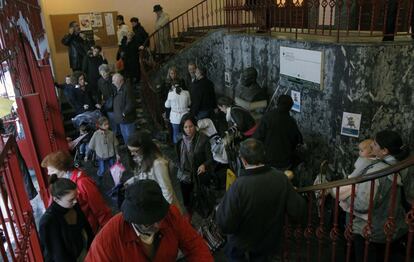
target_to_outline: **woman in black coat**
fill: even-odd
[[[55,174],[49,177],[50,190],[53,201],[41,218],[39,228],[39,235],[43,254],[45,262],[70,262],[83,261],[91,244],[94,237],[90,226],[77,201],[77,189],[76,184],[69,179],[63,178],[58,178]]]
[[[123,38],[121,46],[121,55],[124,62],[124,71],[125,77],[131,79],[132,83],[140,81],[140,76],[139,53],[139,45],[138,41],[133,32],[128,32],[127,38]]]
[[[99,66],[103,64],[108,64],[107,60],[104,57],[101,46],[95,45],[91,48],[91,54],[87,56],[84,57],[83,63],[82,70],[86,75],[88,83],[88,86],[93,97],[95,101],[98,101],[100,94],[98,87],[98,80],[100,77],[99,70]]]
[[[190,216],[192,215],[193,190],[195,189],[197,178],[200,183],[198,186],[205,185],[208,181],[207,173],[212,169],[213,160],[209,138],[196,130],[197,123],[194,117],[190,114],[187,114],[182,117],[180,125],[181,132],[183,133],[182,139],[179,140],[176,146],[176,150],[178,157],[178,172],[177,176],[180,181],[184,204]]]

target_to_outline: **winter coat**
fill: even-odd
[[[91,227],[93,232],[97,233],[99,229],[103,227],[110,219],[112,215],[111,209],[107,205],[94,181],[83,171],[76,169],[71,172],[71,180],[76,183],[78,191],[78,202]]]
[[[94,133],[90,141],[89,142],[89,147],[90,149],[95,151],[96,154],[99,159],[107,159],[115,156],[116,154],[116,149],[118,144],[118,140],[114,134],[111,130],[103,130],[99,129],[94,132]]]
[[[213,82],[204,77],[194,82],[191,88],[191,113],[196,116],[201,112],[206,111],[211,112],[217,107],[216,102],[216,96]]]
[[[124,71],[125,73],[128,78],[137,78],[137,80],[140,80],[140,75],[139,54],[139,44],[137,40],[137,38],[133,37],[129,43],[126,38],[124,38],[121,45],[121,49],[123,54],[124,67]]]
[[[86,75],[87,80],[88,82],[88,86],[93,97],[98,97],[101,95],[100,94],[97,83],[99,78],[100,78],[99,70],[98,69],[100,65],[104,64],[108,64],[107,60],[103,58],[103,57],[99,55],[100,56],[85,56],[83,62],[82,70]]]
[[[137,25],[132,28],[134,33],[134,36],[136,39],[138,46],[143,46],[148,37],[148,34],[144,28],[139,22]]]
[[[99,78],[98,83],[98,88],[100,95],[101,95],[99,100],[98,103],[103,105],[108,99],[113,99],[116,93],[116,88],[112,83],[112,79],[110,75],[108,78],[109,79]],[[111,111],[114,109],[110,110],[104,109],[107,111]]]
[[[303,142],[302,136],[296,123],[295,119],[290,116],[288,111],[286,112],[276,109],[265,114],[262,119],[253,137],[263,142],[265,146],[267,161],[271,166],[278,168],[283,168],[290,167],[294,162],[296,155],[296,148],[298,144],[302,144]]]
[[[63,216],[70,210],[60,206],[55,201],[51,204],[41,218],[39,225],[39,236],[43,255],[45,262],[75,262],[84,250],[89,248],[92,242],[94,236],[91,228],[85,216],[81,210],[78,204],[73,207],[77,214],[77,223],[73,225],[69,225]],[[88,236],[86,240],[83,236],[83,232]]]
[[[156,52],[162,54],[167,54],[172,52],[172,49],[171,51],[173,45],[170,34],[170,30],[169,26],[164,27],[169,21],[169,15],[164,12],[163,11],[160,17],[156,19],[155,27],[156,31],[159,30],[155,35],[156,39]]]
[[[129,27],[124,23],[120,24],[122,25],[118,25],[117,32],[118,45],[121,46],[123,39],[126,38],[129,30]]]
[[[372,214],[372,225],[370,240],[377,243],[386,243],[386,236],[384,232],[384,225],[386,224],[389,214],[390,203],[392,196],[392,185],[394,177],[394,174],[392,174],[375,180],[374,187],[373,205]],[[353,233],[363,235],[364,229],[367,224],[370,198],[371,181],[357,184],[355,189],[354,210]],[[398,239],[407,233],[408,228],[405,222],[405,214],[401,198],[402,183],[401,176],[405,176],[408,170],[406,169],[399,172],[397,179],[397,184],[395,196],[395,203],[396,203],[392,217],[395,224],[395,230],[391,240]],[[398,162],[393,156],[389,155],[382,160],[373,163],[363,176],[386,168]],[[350,205],[350,197],[344,201]]]
[[[90,46],[89,46],[88,42],[84,40],[78,34],[72,33],[74,34],[66,34],[61,41],[63,45],[69,46],[68,47],[68,51],[70,67],[73,71],[78,71],[82,69],[82,65],[84,57],[85,57]]]
[[[250,252],[267,253],[272,253],[277,251],[280,246],[283,234],[283,230],[286,214],[291,219],[298,220],[306,215],[306,202],[294,189],[287,177],[282,173],[268,166],[264,166],[251,169],[242,170],[240,175],[226,193],[217,210],[216,217],[217,224],[224,234],[228,234],[229,245],[235,246],[239,249]]]
[[[161,219],[159,232],[155,237],[154,242],[158,242],[158,247],[154,257],[151,261],[155,262],[176,261],[179,248],[184,253],[187,261],[201,262],[214,261],[206,244],[202,238],[192,227],[184,217],[183,217],[175,206],[171,206],[165,218]],[[106,226],[102,229],[93,242],[85,261],[88,262],[114,261],[150,261],[144,253],[140,240],[130,223],[126,222],[121,212],[113,217]]]
[[[76,114],[78,114],[82,113],[86,111],[90,111],[94,110],[95,106],[95,102],[88,88],[89,87],[85,87],[85,91],[80,88],[75,88],[74,93],[74,100],[73,100],[75,108]],[[87,110],[84,108],[84,104],[89,106]]]
[[[175,124],[180,124],[181,119],[183,115],[184,115],[190,111],[189,107],[191,103],[190,96],[189,92],[185,90],[181,90],[180,94],[177,94],[175,88],[169,92],[168,95],[167,99],[165,102],[165,107],[167,108],[171,108],[170,115],[169,114],[170,123]]]
[[[136,114],[135,103],[133,93],[130,87],[125,83],[116,91],[113,102],[113,109],[115,122],[118,124],[123,124],[130,123],[134,122],[136,118]]]
[[[206,166],[207,170],[211,169],[213,161],[210,142],[209,138],[204,134],[197,131],[196,135],[193,139],[193,145],[194,149],[193,158],[193,164],[194,170],[190,170],[196,174],[197,174],[197,170],[199,166],[203,164]],[[176,150],[179,162],[180,160],[179,166],[180,168],[184,165],[181,162],[181,157],[182,147],[185,146],[183,139],[180,139],[176,146]]]

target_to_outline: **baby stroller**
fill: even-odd
[[[87,146],[95,131],[97,127],[97,121],[102,115],[100,111],[96,110],[97,111],[88,111],[81,114],[75,116],[72,120],[74,127],[80,130],[79,136],[69,144],[70,149],[74,154],[74,163],[75,167],[79,167],[81,165],[81,161],[85,158],[92,160],[96,167],[95,159],[95,155],[93,151],[88,150]]]

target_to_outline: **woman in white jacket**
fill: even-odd
[[[172,126],[173,136],[173,143],[176,144],[181,136],[180,129],[180,124],[182,116],[186,114],[190,111],[189,107],[191,103],[189,91],[181,89],[184,88],[177,83],[171,85],[167,98],[165,102],[165,107],[171,109],[169,118]],[[177,73],[175,67],[170,67],[168,74],[172,79],[171,74],[175,77]]]
[[[129,150],[133,159],[133,169],[134,176],[124,183],[126,187],[134,183],[139,180],[146,179],[150,179],[156,181],[161,187],[163,195],[168,202],[175,205],[181,210],[181,206],[175,193],[171,179],[169,169],[169,164],[168,160],[164,158],[158,146],[153,142],[149,133],[145,132],[137,132],[129,137],[127,144]]]

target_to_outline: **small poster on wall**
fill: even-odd
[[[293,103],[292,109],[293,111],[300,112],[301,110],[301,96],[300,92],[292,90],[291,91],[291,95],[294,105]]]
[[[102,14],[100,13],[92,13],[90,14],[91,18],[91,26],[94,27],[102,27],[103,25]]]
[[[79,21],[80,29],[81,31],[85,31],[92,30],[91,15],[89,14],[79,14]]]
[[[107,34],[108,36],[113,35],[115,35],[115,31],[114,26],[112,13],[105,13],[104,15],[106,28]]]
[[[342,122],[341,129],[341,135],[349,136],[354,137],[359,137],[359,133],[361,120],[361,114],[357,114],[345,112],[343,112]]]

